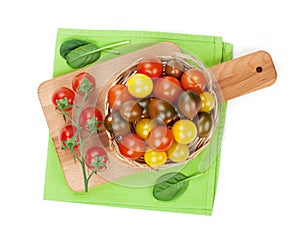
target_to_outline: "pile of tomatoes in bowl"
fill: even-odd
[[[209,72],[202,65],[189,63],[191,59],[183,56],[166,56],[162,57],[152,56],[141,59],[122,71],[116,76],[114,84],[110,88],[107,95],[107,99],[106,114],[104,124],[110,138],[112,148],[120,158],[130,163],[134,166],[156,168],[161,168],[174,165],[185,162],[195,157],[208,144],[213,131],[217,122],[217,98],[215,93],[212,88],[212,83]]]

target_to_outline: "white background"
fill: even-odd
[[[162,226],[272,226],[276,225],[299,226],[300,200],[300,155],[299,68],[300,63],[299,32],[299,8],[294,1],[264,1],[260,0],[244,1],[176,1],[96,1],[2,1],[0,9],[1,34],[0,39],[1,70],[0,75],[1,109],[1,137],[0,188],[1,196],[0,203],[1,211],[0,226],[117,226]],[[272,55],[278,74],[278,80],[272,87],[229,101],[218,188],[212,217],[204,216],[107,207],[49,201],[43,201],[43,189],[46,159],[48,129],[37,96],[37,85],[51,77],[53,62],[56,31],[58,27],[92,29],[118,29],[160,31],[223,36],[224,41],[234,43],[234,58],[262,49],[267,51]]]

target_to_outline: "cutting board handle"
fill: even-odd
[[[251,92],[267,87],[273,84],[276,80],[277,75],[271,56],[267,52],[263,51],[258,51],[253,53],[217,65],[209,68],[211,72],[214,76],[218,82],[223,94],[224,101],[232,99]]]

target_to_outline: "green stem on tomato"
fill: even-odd
[[[76,117],[75,124],[77,128],[78,126],[79,148],[79,149],[81,157],[80,163],[81,165],[83,175],[84,187],[85,192],[88,192],[88,184],[90,179],[90,175],[88,178],[87,175],[85,161],[85,159],[84,146],[87,141],[87,139],[83,140],[82,136],[80,132],[80,125],[79,121],[81,110],[84,104],[88,97],[88,91],[84,93],[84,96],[79,107],[77,108],[76,113]],[[88,137],[89,137],[94,133],[89,133]]]
[[[75,124],[75,122],[74,121],[69,114],[68,115],[64,109],[61,109],[62,113],[64,117],[65,120],[66,118],[70,120],[72,124],[76,125]]]
[[[81,160],[75,152],[74,148],[70,148],[70,150],[72,154],[74,157],[75,164],[77,159],[81,164],[82,161]]]
[[[90,173],[87,179],[87,181],[91,180],[89,179],[96,173],[93,169],[92,173]]]

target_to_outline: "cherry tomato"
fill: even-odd
[[[179,109],[181,113],[190,119],[193,119],[199,111],[201,104],[200,98],[198,93],[194,91],[186,91],[182,93],[181,93],[178,99],[178,103],[177,104]]]
[[[148,57],[143,59],[139,62],[137,67],[138,73],[142,73],[147,75],[150,77],[159,77],[162,75],[162,71],[163,69],[161,60],[155,57]]]
[[[84,108],[80,114],[79,120],[80,126],[88,130],[92,130],[91,129],[99,131],[103,120],[102,114],[101,114],[100,110],[94,107],[86,107],[85,110]]]
[[[110,107],[115,110],[119,110],[124,102],[132,99],[134,98],[130,95],[126,86],[121,84],[117,84],[110,88],[110,89],[108,92],[108,102]]]
[[[147,137],[147,143],[149,147],[153,150],[158,151],[165,151],[169,149],[172,145],[174,141],[174,138],[172,132],[168,127],[164,126],[158,126],[150,130],[150,131]]]
[[[85,162],[88,167],[96,172],[100,172],[105,170],[107,166],[108,161],[108,157],[106,151],[99,147],[92,147],[86,151],[85,158]],[[97,168],[96,170],[94,169]]]
[[[214,107],[215,103],[215,99],[213,95],[209,92],[202,92],[204,93],[200,93],[200,96],[199,94],[201,101],[200,113],[201,112],[210,112]]]
[[[130,133],[128,134],[122,138],[119,144],[119,150],[122,155],[127,158],[134,160],[136,160],[143,156],[146,150],[146,146],[144,141],[135,134]]]
[[[167,159],[167,155],[166,152],[159,152],[149,149],[148,148],[144,156],[144,159],[146,163],[147,164],[151,167],[156,168],[161,166],[165,163]]]
[[[127,122],[132,122],[136,121],[140,119],[142,113],[142,109],[137,102],[133,100],[129,100],[124,103],[123,104],[120,110],[120,113],[124,120],[129,121]]]
[[[141,118],[148,118],[150,117],[149,112],[149,110],[150,98],[145,98],[141,100],[137,103],[141,106],[142,110]]]
[[[173,59],[174,60],[170,60],[166,65],[165,70],[167,75],[170,76],[174,77],[178,79],[182,74],[184,70],[184,66],[183,65],[180,61]]]
[[[111,112],[105,117],[104,124],[105,127],[108,131],[116,136],[122,136],[130,132],[130,124],[122,118],[119,112]]]
[[[143,139],[146,140],[149,133],[151,129],[152,129],[157,126],[157,124],[155,120],[152,120],[148,118],[144,118],[137,122],[136,126],[135,127],[135,131],[138,136]]]
[[[143,98],[151,94],[151,93],[153,89],[153,82],[151,79],[151,78],[144,74],[138,73],[135,74],[129,78],[127,83],[128,85],[128,90],[131,95],[137,98]]]
[[[170,123],[174,118],[176,114],[176,111],[172,105],[166,101],[163,100],[158,98],[152,98],[149,105],[149,112],[151,119],[153,119],[157,118],[164,122],[166,124]]]
[[[61,130],[58,137],[59,142],[63,145],[61,146],[67,146],[69,148],[74,147],[72,148],[77,149],[79,148],[79,143],[78,145],[79,139],[79,138],[77,135],[74,139],[73,137],[76,132],[77,132],[77,128],[75,126],[71,125],[65,125]]]
[[[185,120],[180,120],[175,123],[172,128],[172,132],[174,136],[174,138],[177,143],[184,144],[188,144],[190,143],[196,138],[197,134],[197,128],[195,124],[191,120],[183,119]]]
[[[176,142],[174,142],[172,146],[167,150],[167,154],[170,160],[174,162],[182,162],[186,160],[188,158],[189,154],[189,149],[187,145],[185,144],[180,144]]]
[[[86,93],[88,93],[92,92],[95,88],[96,82],[95,83],[95,78],[90,74],[86,72],[82,72],[75,76],[72,81],[72,87],[74,91],[78,94],[83,95]]]
[[[203,92],[206,86],[206,82],[205,78],[203,74],[200,70],[193,68],[194,69],[190,69],[183,73],[182,77],[181,75],[181,80],[182,86],[184,90],[193,90],[199,93]]]
[[[57,101],[61,101],[65,99],[67,100],[67,105],[73,105],[74,101],[75,93],[70,89],[66,87],[62,87],[54,91],[54,93],[52,95],[52,103],[56,106],[58,105]],[[72,109],[71,107],[67,107],[69,108],[64,108],[65,111],[68,111]]]
[[[181,84],[178,79],[175,78],[170,76],[163,76],[165,77],[161,77],[155,84],[154,91],[153,90],[155,97],[156,97],[164,99],[170,102],[175,102],[182,91]]]
[[[213,125],[213,120],[210,114],[205,112],[199,112],[197,116],[195,117],[195,121],[198,128],[198,134],[200,137],[204,137],[209,135],[211,132]]]

